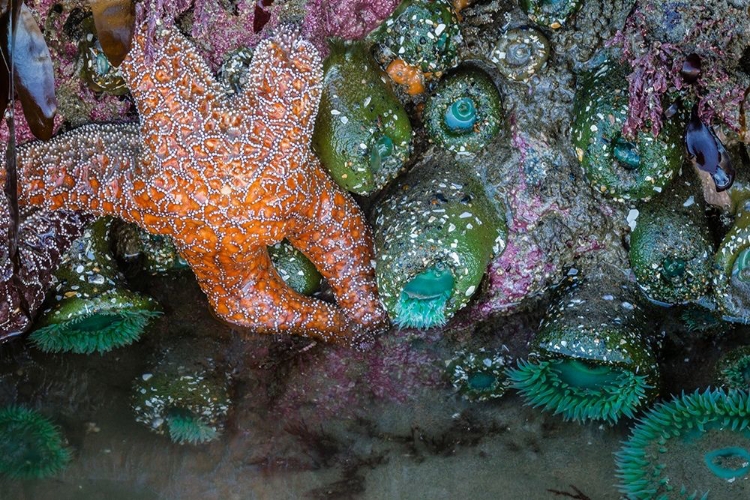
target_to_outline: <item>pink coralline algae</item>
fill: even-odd
[[[336,37],[351,40],[361,39],[374,29],[393,12],[402,0],[308,0],[307,5],[307,16],[304,23],[304,32],[320,49],[325,47],[325,37]]]
[[[660,131],[665,109],[677,100],[698,101],[700,118],[706,124],[717,118],[737,132],[741,128],[740,107],[746,86],[738,68],[750,29],[750,23],[741,20],[747,16],[724,0],[712,0],[699,5],[692,2],[667,2],[656,0],[649,0],[639,3],[627,20],[624,26],[608,44],[622,49],[622,56],[633,68],[629,77],[629,115],[623,130],[625,134],[632,136],[641,128],[649,128],[655,136]],[[690,85],[680,73],[684,63],[691,54],[696,54],[702,61],[701,71],[696,81]]]
[[[436,342],[442,337],[438,328],[429,331],[405,330],[396,330],[378,339],[366,350],[357,350],[336,346],[328,346],[323,350],[312,350],[300,357],[294,376],[289,379],[285,392],[276,405],[276,411],[283,415],[301,415],[309,423],[319,423],[333,417],[344,418],[357,418],[363,409],[371,407],[368,403],[373,400],[394,403],[404,403],[416,399],[424,389],[443,385],[442,368]],[[315,403],[309,414],[303,411],[311,401]]]
[[[310,0],[306,2],[299,0],[240,0],[233,3],[231,11],[214,0],[151,0],[150,4],[141,9],[141,15],[146,15],[153,30],[158,22],[170,23],[186,12],[192,11],[192,20],[190,34],[202,55],[215,71],[226,54],[241,47],[254,47],[282,23],[301,22],[303,36],[312,42],[323,56],[328,53],[327,39],[333,37],[351,40],[363,38],[394,11],[401,0]]]

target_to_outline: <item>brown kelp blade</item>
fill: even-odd
[[[37,138],[45,140],[52,136],[57,103],[55,95],[53,67],[52,60],[43,35],[36,23],[30,10],[26,5],[22,5],[15,31],[15,38],[13,50],[13,61],[15,76],[16,92],[21,102],[26,119],[32,132]]]
[[[126,56],[130,49],[135,28],[135,8],[133,0],[90,0],[89,3],[91,7],[97,36],[104,52],[112,65],[119,66]]]

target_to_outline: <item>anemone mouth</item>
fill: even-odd
[[[174,408],[169,410],[166,419],[170,437],[172,441],[178,444],[203,444],[214,440],[218,438],[220,434],[216,427],[208,424],[200,417],[188,410],[179,408]]]
[[[62,469],[70,459],[70,453],[63,445],[62,437],[56,427],[47,419],[35,411],[18,407],[11,407],[0,410],[0,472],[12,478],[38,478],[47,477],[56,473]]]
[[[614,424],[623,416],[632,418],[640,405],[644,403],[653,387],[647,383],[647,376],[637,374],[627,369],[615,366],[597,364],[570,358],[538,361],[529,361],[519,360],[517,368],[508,370],[511,386],[518,390],[530,405],[562,415],[564,419],[582,422],[590,420],[598,420]]]
[[[408,282],[403,288],[395,309],[396,314],[395,323],[401,328],[417,328],[421,329],[444,325],[446,321],[445,308],[452,294],[455,281],[452,271],[448,268],[438,264],[418,274]]]
[[[453,102],[446,108],[444,116],[444,122],[447,128],[452,132],[461,134],[471,132],[478,119],[478,114],[474,100],[469,97],[461,97]]]
[[[621,136],[620,136],[612,142],[612,152],[613,156],[624,169],[632,171],[637,170],[640,165],[641,160],[637,144],[627,140]]]
[[[48,324],[32,332],[30,338],[37,348],[46,352],[70,352],[82,354],[90,354],[94,352],[107,352],[117,347],[130,344],[138,339],[152,319],[160,315],[160,312],[133,308],[116,311],[103,311],[96,313],[86,313],[61,321]]]
[[[732,277],[736,279],[745,285],[750,284],[750,248],[744,248],[739,254],[735,260],[732,269]]]
[[[488,352],[483,348],[478,351],[461,351],[448,363],[447,373],[451,383],[463,397],[471,401],[484,401],[502,396],[508,387],[506,374],[507,358],[501,354]]]
[[[750,398],[745,391],[707,390],[702,393],[698,391],[692,394],[679,396],[668,402],[659,404],[643,416],[620,451],[616,453],[617,475],[620,482],[619,489],[630,499],[674,498],[679,493],[680,498],[707,498],[710,490],[710,498],[741,498],[750,475],[750,422],[747,417],[750,406]]]
[[[381,135],[374,143],[371,147],[369,161],[370,167],[376,174],[382,170],[387,159],[392,156],[394,147],[392,139],[386,135]]]

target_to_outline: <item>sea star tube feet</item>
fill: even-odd
[[[349,340],[358,333],[382,331],[388,320],[379,302],[372,265],[371,233],[356,203],[327,176],[310,150],[310,139],[321,93],[322,65],[316,49],[289,28],[281,28],[275,37],[257,46],[246,92],[233,96],[226,96],[191,43],[175,30],[161,30],[151,45],[152,57],[145,55],[146,31],[142,25],[121,70],[137,104],[141,126],[122,124],[88,125],[51,139],[19,148],[21,201],[51,209],[78,209],[99,215],[114,214],[156,234],[171,235],[180,254],[188,261],[216,314],[226,321],[264,333],[286,332],[328,340]],[[300,295],[287,286],[274,269],[266,248],[286,238],[312,260],[333,288],[339,307]]]

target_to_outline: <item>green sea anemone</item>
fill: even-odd
[[[599,420],[614,424],[623,416],[632,418],[641,407],[655,396],[659,377],[656,359],[644,331],[646,321],[642,311],[635,300],[636,292],[624,279],[619,281],[612,275],[601,275],[574,284],[549,309],[534,340],[529,361],[519,360],[517,367],[508,371],[511,386],[519,391],[529,404],[562,415],[564,419],[578,421]]]
[[[572,137],[578,158],[589,182],[595,190],[616,200],[646,200],[658,193],[670,182],[682,165],[684,157],[684,147],[682,138],[684,127],[680,113],[667,120],[657,138],[648,131],[639,130],[636,137],[625,137],[623,127],[628,114],[628,85],[625,68],[607,61],[591,74],[581,78],[575,95]]]
[[[424,114],[425,127],[431,140],[448,150],[459,153],[475,152],[483,148],[499,133],[502,122],[502,105],[500,95],[494,83],[486,73],[476,68],[463,68],[445,77],[434,92],[425,103]]]
[[[695,189],[699,182],[690,175],[676,181],[649,203],[642,207],[630,240],[630,263],[639,285],[649,299],[660,303],[673,304],[695,301],[708,294],[712,275],[710,257],[713,253],[713,244],[700,193]]]
[[[114,247],[117,257],[126,262],[133,263],[138,262],[145,271],[154,274],[163,274],[173,270],[184,269],[188,267],[187,263],[178,253],[171,238],[164,235],[155,235],[147,232],[135,224],[129,223],[118,223],[113,228],[115,243]]]
[[[519,4],[533,22],[556,29],[559,28],[579,9],[584,0],[520,0]]]
[[[381,198],[373,213],[374,241],[376,252],[376,275],[381,298],[392,320],[401,327],[428,328],[444,324],[453,314],[467,303],[478,287],[491,257],[504,249],[507,231],[504,220],[490,201],[478,180],[463,170],[461,165],[448,162],[444,166],[438,159],[432,158],[411,170],[385,197]]]
[[[679,396],[666,403],[659,403],[639,420],[628,440],[616,455],[619,490],[631,500],[708,499],[737,499],[750,497],[750,397],[746,391],[707,390]]]
[[[750,391],[750,346],[743,346],[734,349],[721,358],[717,365],[717,369],[721,385],[729,389],[733,389]]]
[[[512,81],[526,81],[545,67],[551,52],[551,48],[548,38],[539,30],[532,27],[521,27],[511,29],[501,35],[499,41],[493,48],[489,57],[496,65],[501,74]]]
[[[33,410],[13,406],[0,409],[0,472],[14,478],[39,478],[51,476],[63,469],[71,457],[69,450],[64,447],[63,439],[59,431],[49,420]]]
[[[37,323],[37,329],[29,336],[33,343],[42,350],[49,352],[72,352],[79,353],[106,352],[116,347],[129,344],[138,339],[149,322],[160,314],[157,303],[150,297],[127,290],[124,278],[117,269],[116,264],[109,250],[109,238],[110,218],[101,218],[85,230],[84,235],[73,243],[55,275],[58,281],[51,299],[52,304],[42,312]]]
[[[508,387],[506,373],[506,369],[509,362],[508,357],[482,349],[475,351],[459,351],[454,358],[447,362],[447,374],[453,387],[466,399],[472,401],[483,401],[501,397]]]
[[[381,189],[402,170],[411,152],[412,130],[408,115],[364,45],[360,42],[348,45],[337,43],[331,47],[332,52],[325,61],[323,88],[319,112],[316,120],[312,143],[318,157],[339,185],[351,192],[363,195],[369,195]]]
[[[463,41],[457,18],[450,3],[445,0],[403,0],[388,19],[368,36],[373,43],[373,49],[376,60],[384,69],[397,58],[425,73],[439,73],[458,65],[458,51]]]
[[[301,252],[295,248],[287,241],[284,240],[280,242],[268,247],[268,251],[276,270],[284,282],[297,292],[303,295],[311,295],[320,289],[321,283],[323,278],[313,263]]]
[[[177,345],[161,354],[161,358],[150,370],[135,381],[132,404],[136,420],[158,434],[168,434],[173,442],[180,444],[201,444],[217,439],[223,431],[230,405],[228,390],[229,378],[217,367],[215,359],[211,354],[216,350],[211,341],[203,340],[184,341],[184,345]]]
[[[723,240],[714,258],[713,295],[719,310],[727,321],[746,324],[750,323],[750,206],[743,203],[737,213],[734,224]]]

